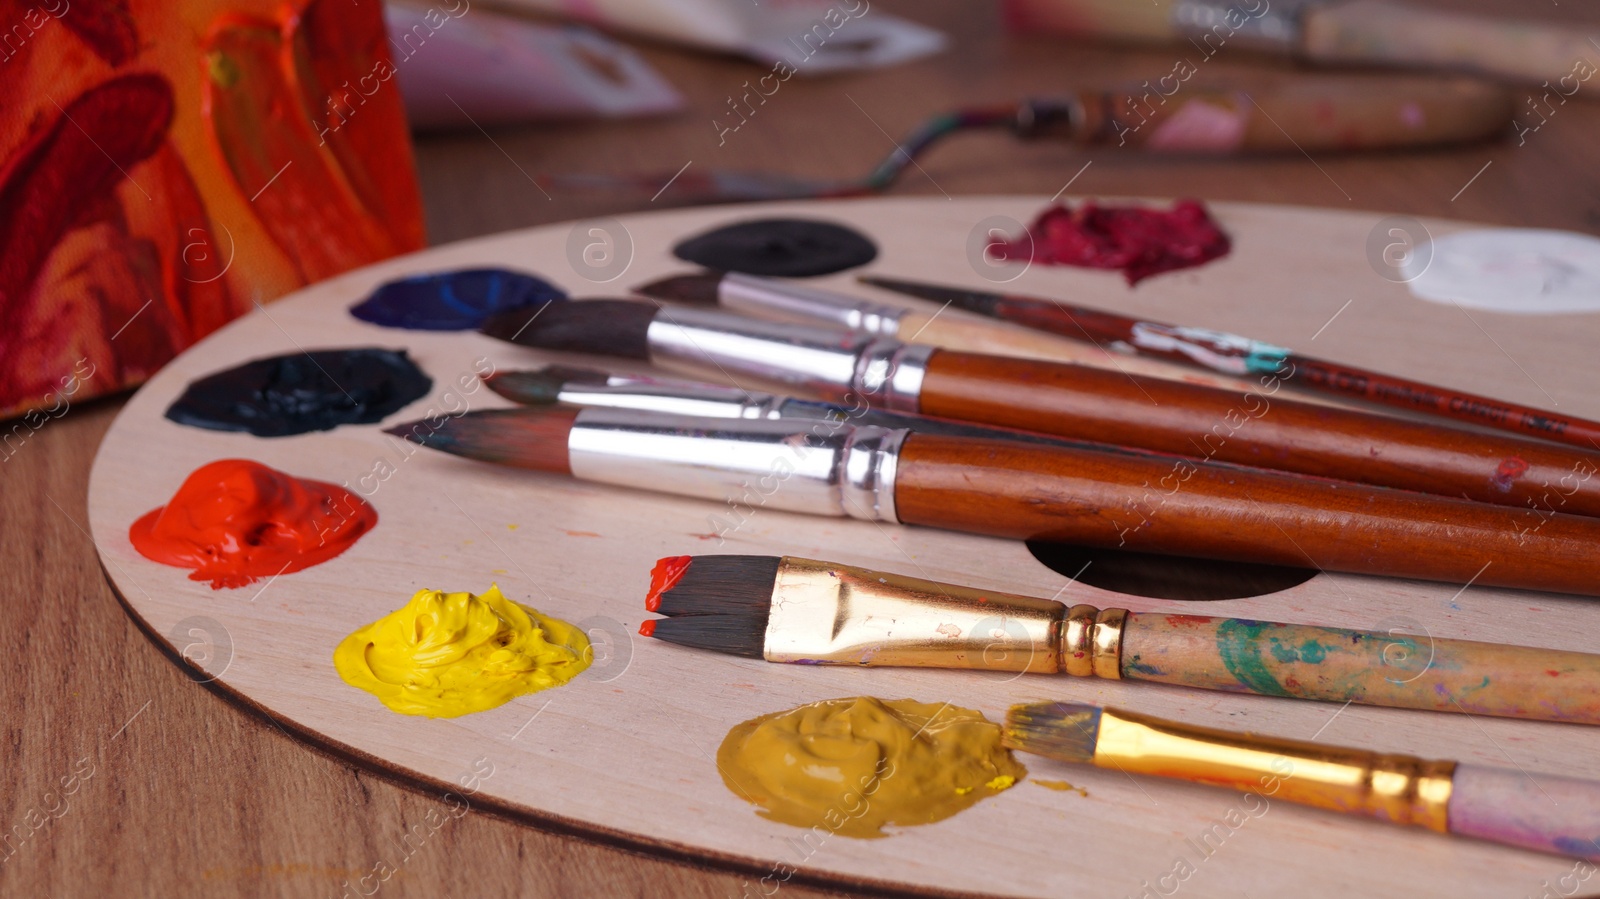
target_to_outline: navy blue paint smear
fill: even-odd
[[[466,269],[400,279],[381,285],[370,296],[349,310],[357,319],[387,327],[441,331],[476,330],[492,314],[566,298],[566,292],[531,274],[498,269]]]
[[[715,270],[778,277],[806,277],[830,274],[867,264],[877,256],[876,245],[863,234],[839,224],[807,219],[763,219],[737,222],[692,237],[676,245],[672,251],[678,258]]]
[[[355,348],[295,353],[260,359],[194,381],[165,413],[173,422],[213,430],[246,432],[259,437],[279,437],[331,429],[344,424],[372,424],[427,394],[433,382],[402,350]]]

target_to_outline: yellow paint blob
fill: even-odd
[[[433,717],[453,717],[494,708],[518,696],[564,684],[592,664],[592,651],[585,635],[576,627],[505,599],[495,584],[480,596],[466,592],[418,591],[405,607],[349,635],[334,651],[334,664],[345,682],[372,693],[396,713]]]
[[[1065,781],[1036,779],[1031,782],[1039,786],[1056,791],[1065,792],[1071,791],[1079,794],[1080,796],[1087,797],[1089,792],[1084,788],[1075,786]]]
[[[856,838],[882,837],[884,825],[917,825],[943,820],[1008,787],[1027,773],[1001,744],[1001,729],[978,712],[946,704],[858,697],[818,702],[744,722],[731,730],[719,749],[717,761],[725,783],[734,793],[760,807],[760,815],[780,822]]]

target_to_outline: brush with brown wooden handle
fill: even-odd
[[[1074,305],[1053,299],[877,276],[862,276],[861,283],[1007,322],[1099,346],[1115,346],[1188,366],[1228,373],[1252,371],[1273,373],[1294,388],[1391,406],[1396,409],[1444,418],[1540,440],[1565,443],[1585,449],[1600,449],[1600,423],[1557,411],[1526,406],[1449,387],[1420,382],[1369,369],[1315,357],[1238,334],[1138,318],[1107,310]]]
[[[1211,372],[1201,372],[1157,359],[1110,352],[1097,343],[1071,339],[958,311],[933,311],[890,305],[787,280],[730,272],[704,272],[667,277],[633,288],[636,293],[655,299],[700,306],[716,307],[728,312],[801,324],[840,327],[880,337],[916,342],[950,349],[1094,366],[1121,372],[1178,380],[1242,392],[1258,386],[1252,381]]]
[[[399,425],[388,432],[455,455],[626,487],[679,494],[723,503],[707,521],[718,537],[735,532],[763,509],[935,527],[977,534],[1248,562],[1600,596],[1600,519],[1553,514],[1535,531],[1524,526],[1519,510],[1448,498],[1206,463],[1186,463],[1180,480],[1172,462],[1129,454],[1038,446],[1006,441],[933,435],[832,422],[712,419],[617,409],[522,409],[471,412]]]
[[[1368,0],[1158,0],[1149,3],[1120,0],[1008,0],[1008,18],[1015,28],[1131,42],[1171,44],[1182,48],[1190,62],[1202,62],[1226,48],[1286,55],[1304,62],[1339,65],[1375,65],[1474,73],[1503,81],[1548,87],[1570,97],[1599,69],[1593,62],[1600,59],[1587,30],[1568,24],[1513,16],[1491,17],[1431,8],[1427,4]]]
[[[742,389],[775,386],[784,393],[809,393],[886,409],[1057,435],[1068,438],[1468,499],[1520,509],[1515,518],[1523,532],[1537,531],[1556,512],[1600,516],[1600,454],[1510,436],[1483,434],[1363,412],[1311,405],[1277,397],[1280,379],[1270,372],[1260,376],[1260,390],[1245,394],[1086,366],[967,353],[833,329],[811,328],[695,308],[665,308],[649,301],[585,300],[511,311],[490,318],[483,332],[533,348],[585,352],[639,360],[700,377],[731,380]],[[1152,480],[1146,505],[1162,501],[1171,485],[1183,482],[1185,462]]]

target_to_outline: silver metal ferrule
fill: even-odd
[[[574,381],[563,385],[558,394],[558,402],[588,408],[608,408],[629,409],[684,416],[737,419],[761,419],[781,417],[781,405],[789,398],[767,393],[750,392],[737,388],[689,381],[613,375],[603,384],[588,384]]]
[[[927,362],[936,347],[908,344],[842,329],[816,327],[757,319],[725,312],[688,308],[663,309],[649,325],[647,336],[651,362],[681,374],[734,382],[741,388],[816,395],[833,401],[854,402],[858,396],[882,409],[916,413]]]
[[[907,313],[904,308],[865,300],[845,294],[790,283],[782,280],[729,272],[719,281],[718,296],[720,306],[729,311],[793,322],[838,327],[882,337],[895,337],[899,335],[901,318]]]
[[[818,421],[693,418],[635,410],[588,408],[578,413],[568,439],[569,464],[573,475],[583,480],[725,502],[740,521],[760,508],[895,523],[894,484],[899,450],[908,431]]]
[[[1225,46],[1251,51],[1296,56],[1301,48],[1304,12],[1322,0],[1178,0],[1172,6],[1171,21],[1180,34],[1202,44],[1209,54]]]

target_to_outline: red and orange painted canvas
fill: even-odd
[[[6,427],[2,454],[78,400],[137,384],[185,348],[238,315],[307,283],[425,245],[412,153],[378,4],[337,0],[0,0],[0,417],[28,413]]]

